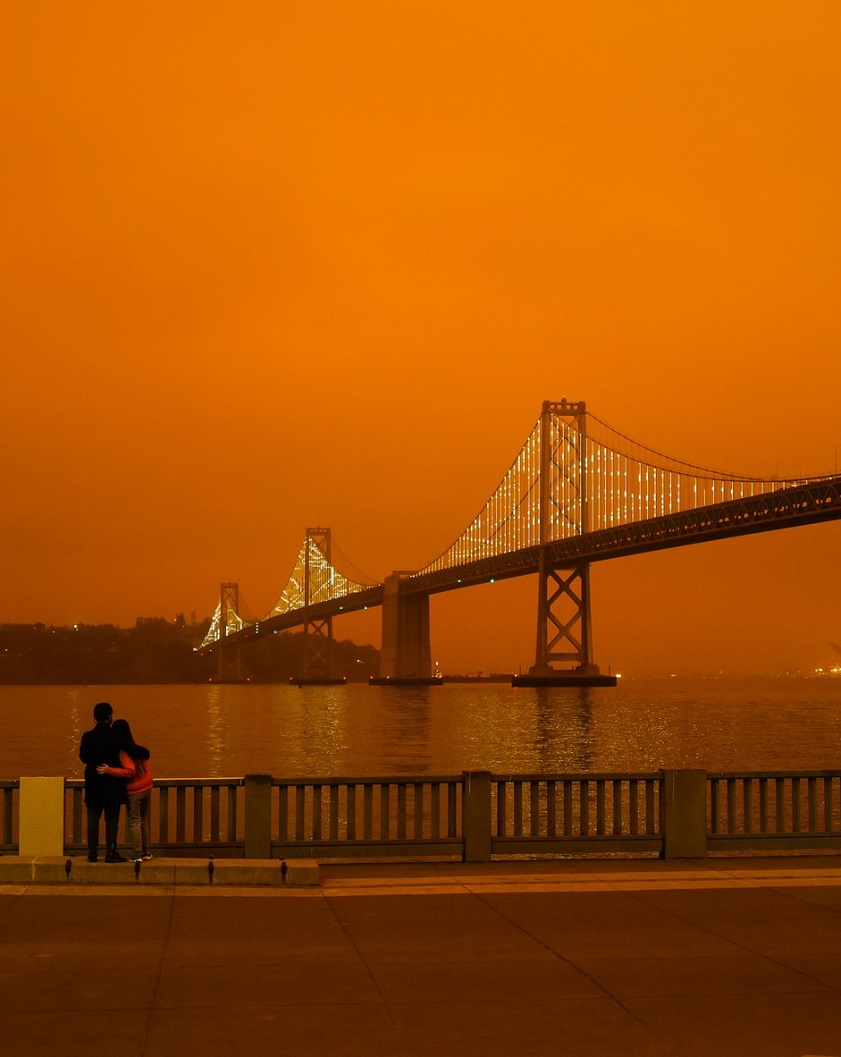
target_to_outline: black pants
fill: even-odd
[[[87,840],[89,852],[97,851],[99,840],[100,818],[104,811],[105,819],[105,834],[106,846],[116,845],[119,817],[121,804],[117,802],[87,808]]]

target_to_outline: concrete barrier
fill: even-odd
[[[39,856],[33,859],[31,880],[35,883],[43,883],[52,884],[68,882],[70,875],[68,868],[68,861],[72,864],[73,859],[69,861],[65,855],[59,856]]]
[[[174,864],[174,881],[176,885],[210,885],[212,876],[211,861],[206,858],[176,858],[171,860]],[[141,865],[141,874],[143,868]]]
[[[176,881],[176,858],[155,858],[141,863],[139,870],[136,870],[138,884],[153,885],[174,885]]]
[[[35,860],[34,856],[10,855],[0,857],[0,884],[9,885],[32,883],[33,878],[33,864]]]
[[[284,879],[281,861],[276,860],[254,859],[219,859],[214,861],[213,885],[251,885],[274,886],[283,884]]]
[[[124,885],[136,883],[132,863],[89,863],[86,859],[72,858],[69,882],[76,884],[91,884]]]
[[[292,859],[284,861],[285,870],[283,874],[285,884],[291,886],[311,886],[320,884],[320,875],[318,861],[310,859]]]
[[[89,863],[85,858],[61,856],[31,856],[9,855],[0,857],[0,885],[43,884],[124,885],[178,885],[261,886],[268,887],[291,886],[316,886],[320,884],[319,866],[316,860],[292,860],[177,858],[154,858],[141,863]]]

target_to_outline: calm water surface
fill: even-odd
[[[469,768],[502,772],[605,771],[647,771],[664,767],[702,767],[709,770],[820,769],[841,767],[841,680],[806,679],[755,681],[626,680],[615,688],[571,689],[515,689],[503,684],[455,684],[418,688],[376,688],[365,685],[296,688],[285,685],[218,685],[79,687],[0,687],[0,779],[42,774],[82,775],[76,752],[81,733],[92,725],[91,711],[96,701],[110,700],[117,715],[129,720],[137,740],[151,748],[158,777],[230,776],[261,772],[287,777],[453,774]]]

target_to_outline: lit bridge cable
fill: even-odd
[[[311,645],[330,644],[330,620],[337,614],[381,605],[383,612],[383,644],[381,666],[399,676],[425,678],[429,648],[429,595],[511,576],[539,575],[537,658],[530,675],[555,675],[554,663],[573,664],[578,674],[599,674],[591,656],[589,567],[592,561],[841,517],[841,478],[832,474],[769,478],[709,468],[663,453],[632,439],[586,411],[584,402],[563,401],[544,401],[540,416],[504,476],[472,521],[443,552],[420,570],[395,572],[379,584],[343,574],[332,561],[330,529],[308,529],[289,577],[275,605],[261,622],[244,621],[236,604],[219,605],[204,645],[230,637],[236,643],[302,625]]]
[[[541,431],[541,422],[536,423],[508,472],[475,518],[448,548],[414,575],[422,576],[597,531],[739,499],[745,499],[782,489],[829,479],[832,475],[823,474],[791,478],[767,478],[707,468],[658,452],[622,434],[588,412],[571,413],[584,405],[552,404],[547,428]],[[546,506],[541,514],[541,495]]]

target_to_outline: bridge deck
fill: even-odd
[[[584,563],[609,560],[652,551],[841,519],[841,475],[809,484],[783,489],[753,497],[723,502],[646,520],[627,523],[549,543],[546,548],[548,565],[553,568],[562,568]],[[500,555],[481,559],[458,566],[404,578],[400,585],[401,593],[431,594],[460,589],[497,579],[536,574],[539,568],[540,547],[534,546]],[[383,605],[384,585],[376,585],[329,601],[310,606],[307,612],[309,619],[320,619]],[[302,625],[306,611],[297,609],[248,627],[230,636],[230,641],[251,641],[266,634]]]

